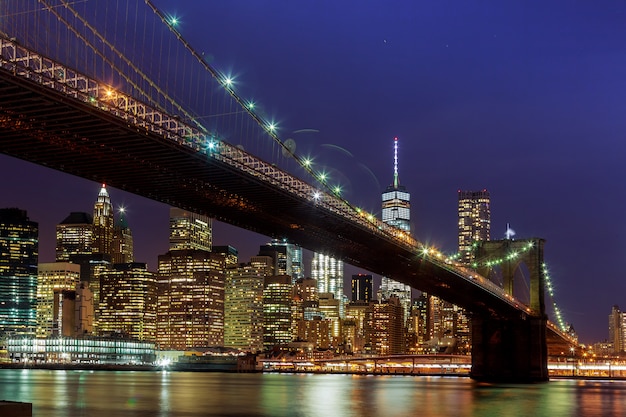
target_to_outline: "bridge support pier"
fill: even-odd
[[[489,317],[482,317],[475,315],[472,319],[472,363],[471,378],[478,381],[491,382],[502,382],[525,383],[543,382],[548,380],[546,329],[547,317],[531,317],[515,319],[509,319]]]

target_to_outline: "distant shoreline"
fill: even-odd
[[[356,371],[352,372],[346,371],[337,372],[327,371],[285,370],[268,370],[268,369],[249,371],[245,371],[205,369],[201,368],[195,369],[185,369],[165,368],[155,365],[91,364],[48,364],[0,363],[0,369],[56,370],[106,371],[130,371],[153,372],[166,370],[172,372],[203,372],[214,373],[218,372],[227,373],[255,373],[288,374],[319,374],[389,376],[441,377],[451,377],[470,378],[469,374],[442,373],[407,373],[401,372],[397,373]],[[549,380],[565,380],[570,379],[574,380],[607,381],[626,381],[626,377],[614,376],[615,377],[601,376],[563,375],[550,375]]]

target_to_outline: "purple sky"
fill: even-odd
[[[370,210],[380,210],[380,193],[392,180],[393,136],[400,137],[400,180],[412,195],[413,231],[418,238],[450,252],[456,251],[457,189],[489,189],[492,200],[492,238],[502,238],[508,221],[519,237],[545,237],[545,257],[552,274],[558,304],[566,320],[572,322],[584,343],[608,338],[608,315],[614,303],[626,308],[626,274],[621,270],[626,251],[625,193],[626,111],[626,3],[606,0],[600,3],[563,0],[489,2],[456,0],[431,2],[275,1],[156,1],[159,8],[180,18],[180,31],[196,48],[208,54],[214,67],[237,75],[239,94],[259,100],[281,123],[281,138],[293,137],[298,148],[312,148],[348,180],[351,195]],[[91,211],[99,185],[0,155],[0,206],[27,208],[31,219],[41,224],[41,261],[54,260],[54,227],[71,211]],[[110,191],[114,205],[126,205],[135,240],[136,258],[154,269],[157,255],[167,250],[168,207],[114,189]],[[216,223],[214,244],[231,244],[240,250],[242,262],[254,255],[266,238]],[[301,129],[315,129],[320,132],[292,133]]]

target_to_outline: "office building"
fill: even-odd
[[[400,301],[397,297],[393,296],[383,301],[373,303],[372,328],[371,343],[373,352],[379,355],[389,355],[405,353],[404,324],[404,314]]]
[[[292,291],[291,277],[287,275],[267,276],[264,281],[263,300],[263,320],[264,326],[263,343],[265,350],[270,350],[276,347],[286,345],[292,341],[292,324],[291,313]]]
[[[148,271],[145,263],[128,263],[124,264],[116,264],[109,270],[103,273],[100,278],[101,294],[99,309],[98,330],[101,335],[108,335],[119,334],[139,340],[154,341],[156,332],[156,281],[153,273]]]
[[[341,323],[344,313],[343,299],[336,299],[333,293],[318,293],[319,301],[319,309],[322,317],[325,319],[330,321],[330,332],[332,347],[338,347],[342,342],[342,334]]]
[[[309,278],[297,279],[293,287],[292,315],[294,322],[298,320],[312,320],[320,315],[318,290],[316,280]]]
[[[471,262],[473,258],[472,251],[473,242],[490,240],[490,193],[485,189],[478,191],[466,191],[458,190],[458,250],[461,260],[467,263]]]
[[[263,295],[266,266],[247,264],[227,266],[226,271],[224,329],[224,345],[250,352],[263,351]]]
[[[613,349],[613,353],[619,353],[624,351],[624,313],[622,313],[617,305],[614,305],[608,318],[609,341],[612,345]]]
[[[212,250],[212,220],[208,217],[177,208],[172,207],[170,210],[170,250],[188,249],[210,251]]]
[[[238,250],[231,246],[213,246],[211,252],[216,254],[220,254],[224,256],[225,260],[225,264],[226,268],[238,265]]]
[[[0,209],[0,336],[34,336],[37,323],[36,317],[37,287],[38,242],[38,223],[29,220],[26,211],[15,208]]]
[[[72,212],[56,226],[56,262],[69,262],[73,256],[80,255],[87,256],[92,254],[93,248],[93,218],[90,214],[83,212]]]
[[[288,242],[284,240],[273,239],[270,243],[261,246],[259,252],[259,256],[270,256],[274,262],[273,266],[275,275],[288,275],[292,277],[292,284],[304,277],[302,258],[302,249],[297,245]]]
[[[157,320],[157,343],[162,349],[181,350],[197,347],[224,346],[224,337],[225,259],[224,255],[208,252],[204,250],[181,249],[171,251],[158,257],[157,291],[158,295]]]
[[[382,221],[387,224],[395,227],[409,234],[411,233],[410,216],[410,193],[406,192],[406,187],[400,184],[398,169],[398,138],[395,137],[394,145],[393,181],[382,194]],[[407,318],[410,310],[412,291],[410,286],[403,284],[398,281],[382,276],[381,285],[378,292],[377,300],[386,300],[392,297],[398,297],[403,307],[405,320]]]
[[[63,291],[75,291],[80,279],[80,266],[67,262],[56,262],[52,263],[42,263],[38,265],[37,304],[37,324],[36,337],[47,337],[63,335],[63,318],[68,314],[63,314]],[[66,333],[75,331],[73,329],[68,329],[66,325]],[[73,308],[70,314],[74,316]]]
[[[372,300],[373,292],[373,279],[371,274],[358,274],[352,275],[351,286],[351,301],[363,301],[368,302]]]
[[[313,254],[311,273],[311,278],[317,281],[318,289],[318,294],[327,293],[331,293],[335,299],[341,302],[343,299],[344,292],[343,285],[344,281],[343,270],[343,262],[334,258],[331,256],[318,253]]]
[[[371,345],[372,325],[373,307],[374,302],[355,301],[357,302],[350,302],[346,307],[346,316],[344,320],[342,329],[346,352],[351,353],[371,353],[372,350]]]

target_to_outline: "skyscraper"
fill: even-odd
[[[91,255],[93,251],[93,218],[90,214],[83,212],[71,212],[63,221],[56,226],[56,262],[65,262],[70,261],[72,256],[77,255]]]
[[[276,346],[285,345],[292,341],[291,314],[292,290],[291,277],[287,275],[274,276],[266,277],[264,281],[263,300],[263,319],[264,327],[263,344],[265,349],[269,350]]]
[[[613,349],[613,353],[619,353],[624,351],[624,338],[623,331],[624,313],[621,312],[618,305],[614,305],[609,316],[609,341],[612,345]]]
[[[407,232],[411,232],[410,221],[410,195],[404,186],[400,185],[398,171],[398,137],[394,138],[394,168],[393,183],[386,188],[382,195],[382,221],[387,224],[391,225]]]
[[[403,309],[398,298],[394,296],[392,296],[386,300],[373,303],[372,347],[375,352],[380,355],[400,354],[405,353],[404,332],[404,316]]]
[[[292,277],[292,283],[295,283],[299,279],[303,278],[302,257],[302,250],[300,246],[276,239],[273,239],[270,243],[261,246],[259,252],[259,256],[270,256],[274,261],[274,275],[288,275]]]
[[[127,263],[123,264],[115,264],[112,269],[103,273],[100,279],[101,291],[99,323],[98,323],[100,334],[115,333],[121,333],[138,340],[154,341],[156,328],[156,283],[154,274],[148,271],[145,263]]]
[[[114,226],[114,214],[109,195],[106,189],[106,185],[103,183],[94,206],[93,221],[93,241],[92,243],[93,253],[98,253],[112,255],[112,249]]]
[[[267,267],[263,265],[247,263],[249,264],[235,265],[226,268],[224,339],[224,346],[255,352],[263,350],[263,290]]]
[[[462,261],[469,263],[472,261],[472,246],[475,241],[484,241],[490,239],[490,193],[485,189],[478,191],[466,191],[458,190],[458,251]]]
[[[187,249],[194,249],[207,251],[211,251],[212,247],[212,223],[209,217],[201,215],[177,208],[173,207],[170,210],[170,250]]]
[[[331,256],[318,253],[313,254],[311,273],[311,277],[317,281],[318,289],[318,293],[332,293],[335,299],[341,301],[344,295],[343,284],[343,262],[334,258]]]
[[[352,275],[351,286],[351,301],[363,301],[368,302],[372,300],[373,291],[372,282],[372,274],[358,274],[356,275]]]
[[[225,255],[217,254],[203,250],[180,249],[170,251],[158,257],[157,298],[157,343],[164,349],[177,349],[182,350],[195,347],[224,346]]]
[[[29,220],[26,211],[15,208],[0,209],[0,336],[7,335],[34,335],[37,323],[36,316],[37,272],[38,256],[38,224]]]
[[[42,263],[38,265],[37,304],[37,329],[36,333],[37,337],[49,337],[55,335],[59,336],[59,315],[55,313],[55,290],[57,293],[63,290],[75,291],[79,282],[80,274],[80,266],[67,262],[56,262],[52,263]]]
[[[394,138],[394,158],[393,181],[382,194],[382,221],[385,223],[400,229],[407,233],[411,233],[410,218],[410,195],[404,186],[400,185],[398,170],[398,137]],[[408,318],[411,304],[411,287],[389,278],[383,276],[378,294],[379,301],[388,299],[392,296],[397,296],[403,308],[405,319]]]

